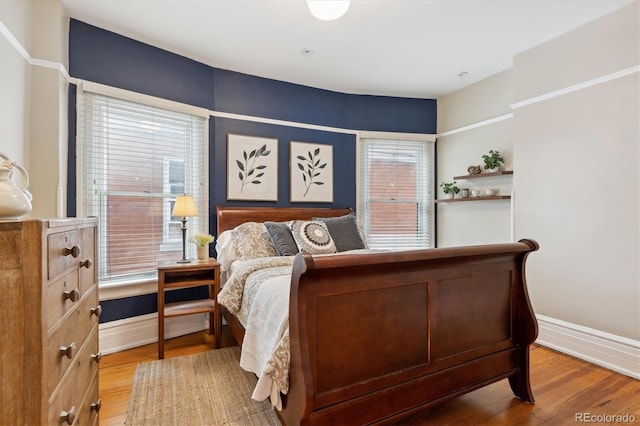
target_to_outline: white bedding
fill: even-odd
[[[233,267],[229,277],[218,297],[218,301],[237,317],[246,330],[241,353],[240,366],[247,371],[253,372],[258,378],[258,382],[251,398],[260,401],[270,398],[271,404],[281,410],[280,392],[285,395],[288,391],[289,344],[288,335],[288,313],[292,257],[267,257],[238,262]]]
[[[252,395],[253,399],[260,401],[269,398],[274,406],[281,410],[280,393],[287,394],[289,381],[285,380],[280,383],[272,374],[281,371],[285,379],[288,375],[289,359],[288,342],[281,341],[288,331],[288,308],[290,281],[290,275],[283,275],[265,280],[256,291],[255,298],[246,320],[247,325],[241,353],[240,365],[243,369],[255,373],[258,377],[258,382]],[[274,360],[277,366],[269,363],[272,357],[278,357],[278,354],[284,355],[283,359]],[[280,371],[277,367],[283,367]]]

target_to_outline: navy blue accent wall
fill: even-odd
[[[263,78],[248,75],[226,70],[215,70],[215,110],[246,115],[334,127],[345,129],[394,132],[436,134],[436,102],[432,100],[364,95],[345,94]]]
[[[346,128],[347,99],[349,95],[280,81],[257,77],[226,70],[216,70],[215,79],[215,110],[239,114],[268,118],[342,128]]]
[[[350,95],[347,99],[346,128],[362,130],[408,133],[436,134],[437,110],[435,101],[427,102],[423,99],[386,97],[366,95]]]
[[[180,102],[209,109],[213,107],[213,80],[214,69],[205,65],[176,54],[136,41],[79,21],[71,19],[69,33],[69,65],[70,73],[73,77]]]
[[[77,119],[76,110],[77,86],[69,83],[68,94],[68,157],[67,200],[67,216],[72,217],[76,217],[76,160],[76,125]]]
[[[69,31],[69,72],[73,77],[205,108],[213,111],[344,129],[394,132],[436,134],[436,100],[346,94],[214,68],[184,57],[72,19]],[[211,117],[209,132],[209,147],[210,229],[213,234],[216,228],[215,209],[217,204],[290,206],[289,143],[293,141],[328,144],[333,145],[334,177],[334,203],[296,203],[300,206],[349,207],[356,209],[356,140],[353,134],[308,129],[285,125],[269,124],[236,119]],[[257,202],[227,201],[227,140],[230,133],[274,138],[278,139],[278,202]],[[103,302],[102,323],[156,311],[156,295],[146,295]],[[75,215],[75,86],[69,90],[69,151],[68,212]],[[170,292],[186,297],[193,297],[193,293]]]

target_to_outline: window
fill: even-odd
[[[99,220],[99,284],[131,281],[155,276],[158,261],[179,260],[182,256],[182,238],[180,218],[172,217],[171,213],[176,196],[185,193],[193,196],[200,216],[188,219],[188,236],[198,232],[208,232],[208,160],[206,134],[207,118],[86,91],[78,97],[78,211],[81,216],[97,216]],[[187,257],[193,257],[193,245],[187,244]]]
[[[384,139],[364,138],[360,140],[359,155],[359,201],[358,211],[370,248],[393,249],[406,249],[434,247],[434,203],[433,190],[434,168],[434,143],[425,141],[408,141]]]
[[[181,243],[182,239],[180,218],[171,217],[175,201],[176,196],[185,193],[185,168],[183,159],[173,158],[165,158],[165,164],[164,179],[165,187],[164,192],[172,195],[168,203],[163,203],[163,238],[164,250],[170,250],[171,245]]]

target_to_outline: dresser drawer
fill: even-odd
[[[44,294],[44,317],[46,326],[45,330],[48,330],[57,323],[58,320],[63,317],[65,313],[77,306],[82,296],[79,288],[77,271],[72,271],[46,287]]]
[[[96,288],[94,287],[85,296],[74,310],[50,335],[45,347],[44,368],[47,372],[46,383],[47,396],[51,395],[60,380],[64,375],[70,365],[74,363],[76,358],[81,355],[77,352],[94,343],[87,340],[90,335],[97,341],[97,334],[92,332],[98,327],[98,316],[92,313],[92,309],[97,307],[98,303]],[[69,352],[70,358],[59,351],[63,347],[74,347]],[[89,356],[98,352],[96,343],[96,349]]]
[[[48,235],[48,278],[53,279],[68,269],[80,263],[83,248],[81,230],[74,230],[72,231],[62,232]]]
[[[96,227],[82,228],[82,242],[79,266],[79,282],[80,292],[83,294],[92,286],[97,282],[97,274],[95,254],[95,237]]]
[[[93,381],[97,381],[98,373],[98,365],[95,361],[91,359],[91,355],[97,353],[98,349],[98,342],[97,335],[98,329],[97,325],[92,331],[89,337],[88,344],[83,347],[71,366],[69,372],[54,393],[49,400],[48,421],[48,425],[65,425],[73,423],[77,424],[78,413],[82,412],[82,404],[85,399],[87,390]],[[68,423],[60,418],[65,413],[73,413],[73,419]]]
[[[95,376],[83,401],[80,406],[76,419],[76,423],[80,426],[91,426],[98,425],[99,413],[101,402],[99,399],[98,378],[99,377]]]

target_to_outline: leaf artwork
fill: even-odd
[[[319,155],[320,153],[320,148],[316,148],[313,153],[309,150],[306,157],[299,154],[296,158],[301,161],[297,163],[298,168],[300,169],[306,190],[305,191],[303,197],[306,197],[312,185],[324,185],[324,182],[315,179],[320,176],[322,170],[327,166],[327,162],[323,163]]]
[[[243,192],[245,185],[250,184],[261,184],[262,180],[259,179],[264,176],[267,165],[257,164],[260,157],[266,157],[272,152],[267,150],[266,143],[261,148],[252,150],[249,154],[247,151],[243,151],[243,161],[237,160],[236,158],[236,163],[239,169],[238,177],[241,182],[241,188],[240,192]]]

